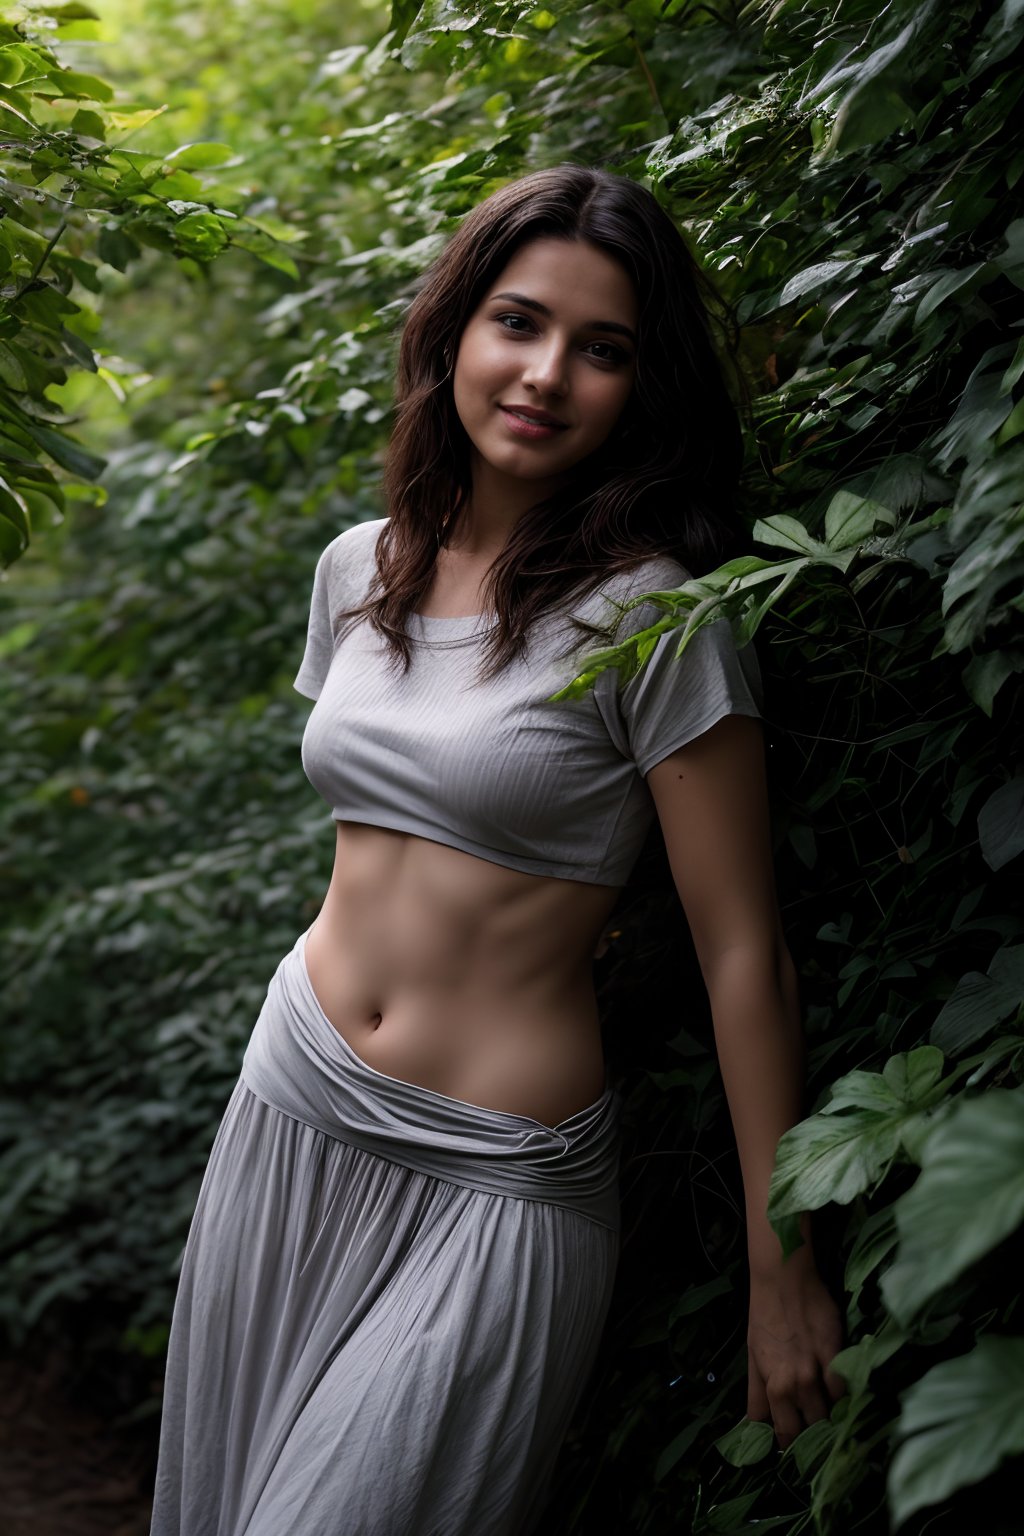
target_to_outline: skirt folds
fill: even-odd
[[[611,1294],[618,1251],[617,1098],[609,1088],[595,1104],[552,1129],[532,1119],[471,1105],[377,1072],[356,1055],[325,1017],[308,978],[302,934],[276,969],[214,1142],[185,1248],[169,1343],[151,1536],[525,1536],[540,1518],[557,1452],[593,1364]]]

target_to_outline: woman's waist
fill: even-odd
[[[530,1114],[496,1108],[405,1079],[369,1064],[327,1018],[314,993],[303,956],[305,933],[279,963],[245,1053],[241,1076],[250,1090],[269,1105],[332,1136],[428,1174],[487,1191],[566,1206],[613,1228],[617,1221],[617,1095],[606,1081],[590,1102],[552,1124]]]
[[[467,968],[459,975],[445,963],[433,974],[404,977],[391,970],[382,985],[377,979],[380,970],[338,944],[333,933],[314,923],[297,946],[311,993],[325,1019],[372,1069],[483,1107],[528,1116],[552,1126],[589,1106],[603,1091],[605,1075],[597,1001],[590,975],[568,985],[563,978],[534,978],[517,987],[506,978],[500,986]]]

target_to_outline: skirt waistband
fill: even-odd
[[[618,1094],[609,1086],[595,1103],[552,1128],[535,1119],[475,1105],[380,1072],[363,1061],[327,1018],[313,989],[304,960],[305,930],[278,964],[245,1052],[240,1075],[248,1088],[266,1104],[341,1141],[429,1175],[481,1191],[564,1206],[616,1232],[619,1227],[618,1172]]]

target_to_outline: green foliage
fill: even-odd
[[[780,1141],[767,1209],[788,1253],[800,1244],[796,1218],[801,1211],[817,1210],[830,1201],[845,1205],[875,1186],[899,1156],[914,1161],[914,1151],[929,1115],[941,1098],[942,1053],[932,1046],[922,1046],[908,1054],[889,1057],[881,1073],[852,1071],[832,1086],[828,1102],[818,1114],[797,1123]]]
[[[239,208],[239,192],[227,181],[194,174],[231,161],[228,145],[196,142],[160,155],[126,143],[162,110],[112,105],[113,89],[106,81],[63,65],[49,46],[17,25],[0,24],[0,118],[3,128],[4,173],[0,196],[0,434],[0,565],[11,562],[26,550],[35,518],[50,526],[61,521],[68,495],[86,496],[107,463],[67,431],[74,418],[60,410],[51,391],[81,368],[97,374],[117,392],[116,378],[100,364],[90,343],[100,324],[99,313],[82,295],[102,293],[101,262],[123,271],[149,247],[193,263],[209,263],[233,242],[298,277],[293,260],[281,252],[280,230],[271,233]],[[97,17],[88,6],[37,6],[35,14],[69,22]],[[64,483],[51,466],[65,470],[73,479]]]
[[[964,1270],[1019,1229],[1024,1218],[1024,1090],[995,1089],[975,1099],[959,1098],[951,1112],[930,1132],[921,1149],[921,1176],[894,1205],[899,1241],[894,1262],[881,1280],[882,1294],[891,1315],[906,1327],[923,1307],[963,1274]]]
[[[918,1509],[935,1504],[961,1486],[974,1484],[991,1472],[1007,1456],[1024,1454],[1024,1338],[985,1334],[970,1353],[937,1365],[904,1394],[899,1428],[903,1439],[893,1459],[889,1482],[894,1526],[899,1527]]]
[[[741,318],[744,367],[757,400],[743,484],[759,554],[655,596],[661,617],[630,645],[598,652],[565,692],[583,692],[604,665],[634,671],[660,632],[729,617],[763,662],[777,874],[809,1039],[809,1114],[781,1142],[770,1211],[788,1245],[799,1209],[815,1209],[818,1258],[845,1302],[849,1341],[836,1362],[849,1394],[780,1456],[762,1426],[744,1423],[744,1258],[738,1174],[698,967],[671,890],[627,892],[619,940],[598,975],[610,1055],[624,1087],[626,1237],[616,1301],[594,1383],[561,1460],[549,1530],[840,1533],[884,1528],[956,1536],[968,1523],[1004,1536],[1005,1457],[1020,1453],[1022,921],[1014,879],[1024,845],[1024,776],[1019,755],[1024,462],[1020,293],[1024,280],[1024,152],[1010,134],[1024,20],[1019,4],[792,0],[712,7],[633,0],[615,7],[561,0],[541,9],[433,0],[344,15],[323,0],[216,8],[154,0],[120,40],[83,7],[33,8],[0,35],[5,168],[0,272],[0,565],[21,557],[1,592],[0,699],[10,728],[0,776],[6,1026],[0,1068],[0,1177],[6,1266],[0,1320],[12,1341],[87,1332],[94,1351],[135,1364],[138,1411],[154,1410],[177,1263],[212,1136],[273,966],[316,910],[330,872],[329,820],[300,775],[301,707],[291,695],[316,553],[342,525],[375,512],[377,452],[389,426],[396,329],[419,272],[466,210],[509,177],[569,158],[642,179],[685,229]]]

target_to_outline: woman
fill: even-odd
[[[559,1445],[591,1368],[610,1298],[617,1254],[616,1093],[606,1079],[590,961],[656,814],[706,982],[745,1185],[751,1273],[748,1412],[771,1420],[783,1446],[843,1389],[827,1367],[840,1342],[838,1316],[806,1245],[785,1263],[764,1211],[777,1141],[802,1112],[795,973],[781,929],[772,873],[756,660],[722,620],[698,631],[679,660],[669,633],[625,686],[609,668],[583,698],[555,700],[599,635],[623,639],[657,617],[653,603],[623,608],[629,597],[676,586],[735,550],[740,535],[731,506],[741,443],[701,302],[710,290],[674,226],[646,189],[605,172],[565,164],[502,187],[466,217],[424,279],[405,319],[398,367],[396,420],[383,481],[388,515],[345,530],[324,549],[315,571],[307,644],[295,687],[315,701],[302,741],[302,765],[336,820],[336,866],[319,916],[277,966],[214,1145],[187,1245],[171,1332],[152,1536],[502,1536],[535,1528]]]

